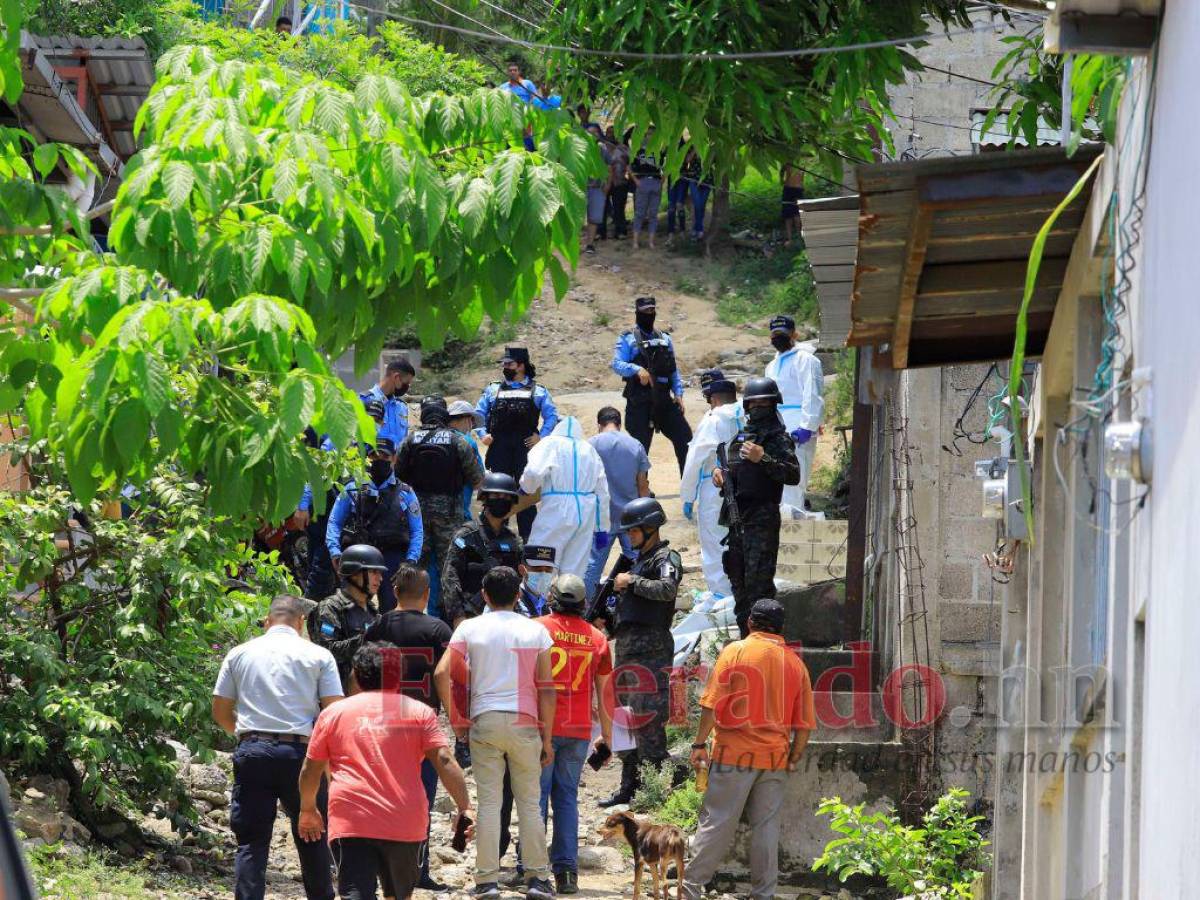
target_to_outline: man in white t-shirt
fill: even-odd
[[[545,829],[540,812],[540,769],[553,761],[552,736],[555,700],[550,653],[553,642],[544,626],[513,611],[522,579],[513,569],[500,565],[483,576],[482,593],[490,614],[464,620],[454,632],[434,675],[438,693],[460,740],[469,734],[472,763],[477,789],[476,899],[495,900],[499,897],[500,812],[506,763],[518,812],[522,862],[527,876],[529,900],[552,900]],[[469,684],[469,713],[465,716],[455,691]]]

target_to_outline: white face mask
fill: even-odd
[[[555,573],[551,572],[532,571],[527,573],[526,578],[526,584],[530,591],[536,595],[544,598],[548,593],[552,585]]]

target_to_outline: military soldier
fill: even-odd
[[[396,474],[413,488],[419,500],[422,513],[424,536],[420,565],[430,573],[430,614],[439,614],[441,592],[440,571],[455,533],[464,524],[462,487],[478,488],[484,473],[476,454],[462,434],[449,426],[449,415],[444,399],[438,396],[428,396],[421,401],[420,412],[421,427],[411,433],[399,450],[396,462]]]
[[[315,618],[310,620],[310,631],[314,641],[328,649],[336,660],[344,692],[348,694],[352,657],[362,643],[365,630],[380,617],[375,599],[387,567],[382,554],[373,546],[358,544],[347,547],[342,556],[340,565],[341,587],[320,603]]]
[[[630,570],[614,576],[613,587],[617,595],[613,638],[617,668],[616,690],[619,694],[633,673],[621,670],[635,666],[654,675],[655,690],[649,693],[640,683],[647,675],[636,677],[640,690],[627,696],[627,704],[634,714],[630,727],[636,742],[636,750],[623,752],[621,784],[617,792],[599,805],[605,807],[630,802],[639,785],[638,768],[646,760],[659,767],[669,757],[665,728],[669,710],[669,674],[673,663],[674,643],[671,630],[677,594],[683,571],[681,558],[660,535],[660,529],[667,519],[661,505],[654,498],[643,497],[629,502],[622,511],[619,530],[628,533],[630,543],[638,555]]]
[[[659,431],[672,442],[681,474],[684,468],[688,447],[693,435],[683,413],[683,383],[679,373],[672,341],[669,334],[655,330],[656,301],[654,297],[638,297],[635,302],[635,328],[622,334],[615,345],[611,368],[626,381],[623,395],[626,399],[626,429],[649,453],[653,430]]]
[[[482,614],[484,606],[480,592],[484,575],[494,567],[504,565],[521,572],[524,551],[522,539],[506,525],[518,497],[516,481],[506,473],[490,472],[483,477],[479,494],[483,509],[479,518],[463,525],[452,539],[441,574],[442,586],[442,618],[454,628],[464,619]]]
[[[386,613],[396,606],[391,580],[402,561],[416,562],[421,554],[423,542],[423,526],[419,501],[410,487],[396,478],[393,468],[395,448],[390,439],[379,437],[367,453],[369,479],[361,486],[352,481],[347,484],[332,508],[326,533],[326,542],[335,570],[339,568],[344,549],[354,544],[370,544],[383,554],[387,569],[379,594],[381,610]]]
[[[487,385],[475,409],[486,424],[487,433],[482,440],[487,445],[486,464],[488,471],[508,474],[519,481],[527,463],[529,450],[543,437],[550,435],[558,422],[557,410],[547,389],[535,381],[536,369],[530,359],[528,349],[523,347],[506,347],[501,363],[502,379]],[[530,505],[518,514],[518,529],[523,539],[528,538],[537,511]]]
[[[726,447],[727,470],[718,466],[713,473],[713,483],[722,489],[723,500],[719,523],[729,528],[727,548],[723,556],[724,567],[732,586],[735,603],[735,612],[742,638],[747,637],[749,612],[756,600],[775,597],[774,578],[777,560],[781,523],[779,506],[784,486],[799,484],[800,470],[793,440],[788,434],[778,412],[782,399],[776,384],[771,378],[749,378],[742,397],[747,424]],[[733,521],[735,507],[739,522]]]

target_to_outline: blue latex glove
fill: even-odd
[[[809,441],[814,436],[815,432],[809,430],[801,427],[799,427],[789,433],[797,445],[802,445]]]
[[[593,539],[593,546],[595,550],[601,551],[609,547],[611,538],[608,532],[600,531],[594,532]]]
[[[690,502],[684,502],[682,509],[685,520],[692,521],[693,517],[693,504]]]

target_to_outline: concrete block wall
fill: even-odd
[[[798,584],[810,584],[845,577],[848,524],[847,520],[785,520],[781,528],[779,553],[776,574],[778,578]]]

